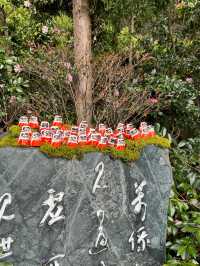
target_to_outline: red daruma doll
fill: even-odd
[[[88,125],[87,121],[81,121],[80,125],[79,123],[79,128],[85,128],[85,130],[88,126]]]
[[[148,136],[151,137],[155,136],[156,134],[153,126],[149,125],[151,126],[148,126]]]
[[[98,145],[99,141],[101,138],[101,134],[99,133],[94,133],[90,135],[89,140],[89,144],[92,145]]]
[[[150,136],[149,135],[149,131],[148,127],[146,127],[142,129],[141,133],[141,137],[145,139],[149,138]]]
[[[64,130],[63,133],[63,142],[67,143],[65,142],[67,142],[70,135],[70,130]]]
[[[29,125],[28,121],[28,117],[24,116],[21,116],[19,120],[18,126],[19,124],[20,127],[24,126],[28,126]]]
[[[141,137],[140,131],[135,128],[134,128],[130,130],[130,133],[131,139],[137,140],[138,139]]]
[[[29,120],[29,126],[34,129],[35,129],[39,128],[39,124],[38,119],[36,116],[31,116]]]
[[[49,122],[47,121],[42,121],[40,125],[40,131],[44,130],[49,129]]]
[[[99,124],[98,128],[98,132],[102,135],[104,135],[106,128],[105,124]]]
[[[26,132],[21,132],[18,139],[18,144],[24,146],[29,146],[30,142],[30,137],[28,133]]]
[[[61,129],[57,126],[52,126],[50,127],[52,134],[55,134],[57,130]]]
[[[110,137],[111,134],[113,134],[113,132],[112,128],[106,128],[105,135],[105,136]]]
[[[146,122],[141,122],[140,125],[139,129],[141,132],[144,128],[148,128],[146,127],[148,126]]]
[[[80,136],[79,134],[78,141],[78,145],[79,143],[82,147],[82,145],[87,145],[87,138],[86,134],[81,134]]]
[[[126,125],[126,129],[130,129],[128,130],[133,129],[133,125],[134,124],[130,123]]]
[[[42,142],[45,143],[51,143],[52,138],[52,134],[51,130],[47,129],[45,131],[44,129],[41,133]]]
[[[116,150],[117,150],[121,151],[125,149],[125,140],[123,139],[117,139],[116,146],[115,145]]]
[[[106,148],[108,143],[108,137],[102,136],[101,137],[101,138],[98,144],[98,147],[101,149]]]
[[[110,136],[108,140],[108,146],[113,147],[115,146],[117,138],[113,136]]]
[[[41,146],[42,142],[40,133],[38,132],[33,132],[30,140],[30,146],[34,147],[38,147]]]
[[[62,143],[62,138],[61,134],[57,133],[55,133],[55,135],[54,133],[51,141],[51,145],[55,148],[60,147]]]
[[[68,139],[67,145],[72,148],[73,148],[77,147],[78,143],[78,139],[77,135],[70,135]]]
[[[56,126],[61,127],[63,123],[62,118],[60,115],[55,115],[52,125],[52,126]]]
[[[86,135],[87,131],[87,129],[83,127],[80,128],[79,126],[78,133],[79,137],[81,135]]]
[[[72,126],[71,129],[71,134],[73,135],[77,135],[79,130],[80,129],[76,126]]]
[[[28,126],[23,126],[21,130],[23,132],[25,132],[29,134],[30,137],[32,133],[32,132],[31,128]]]

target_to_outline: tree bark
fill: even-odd
[[[78,79],[76,86],[75,95],[75,103],[78,123],[82,120],[86,120],[90,125],[92,121],[92,66],[91,61],[92,57],[91,46],[91,21],[89,11],[89,0],[73,0],[73,11],[74,33],[74,47],[75,63],[77,71]]]

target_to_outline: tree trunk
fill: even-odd
[[[75,95],[75,101],[77,117],[78,123],[82,120],[86,120],[90,125],[92,121],[92,69],[91,60],[92,56],[91,47],[91,23],[89,11],[89,0],[73,0],[73,11],[74,33],[74,48],[75,62],[77,70],[78,76],[78,80]]]

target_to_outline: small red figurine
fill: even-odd
[[[56,126],[61,127],[63,123],[62,116],[58,115],[55,115],[54,119],[52,123],[52,126]]]
[[[42,121],[40,125],[39,131],[40,129],[40,131],[44,130],[49,129],[49,122],[47,121]]]
[[[29,146],[30,142],[30,135],[26,132],[21,132],[18,139],[18,144],[24,146]]]
[[[70,135],[68,139],[67,145],[72,148],[77,147],[78,143],[78,139],[77,135]]]
[[[124,134],[120,132],[114,134],[115,137],[120,139],[124,139]]]
[[[76,126],[72,126],[71,129],[71,133],[70,131],[71,135],[78,135],[78,130],[80,129]]]
[[[104,135],[108,137],[110,137],[113,133],[113,132],[112,128],[106,128],[105,133]]]
[[[117,139],[115,136],[110,136],[108,140],[108,146],[113,147],[115,146]]]
[[[36,116],[31,116],[29,120],[29,126],[34,129],[35,129],[39,128],[39,124],[38,119]]]
[[[67,142],[68,139],[70,135],[70,130],[64,130],[63,133],[63,141],[66,142]]]
[[[101,149],[106,148],[108,144],[108,137],[102,136],[101,137],[100,141],[99,139],[98,147]]]
[[[151,137],[155,136],[156,134],[153,126],[149,125],[151,126],[148,126],[148,136]]]
[[[125,138],[130,139],[131,138],[131,134],[130,133],[131,129],[125,129],[125,133],[124,134]]]
[[[124,128],[124,124],[122,123],[118,123],[117,128]]]
[[[141,132],[144,128],[148,128],[146,127],[148,126],[146,122],[141,122],[140,125],[139,129]]]
[[[25,132],[29,134],[30,137],[32,133],[31,127],[30,129],[30,126],[22,126],[21,132]]]
[[[99,141],[101,138],[101,134],[99,133],[92,133],[89,137],[89,144],[92,145],[98,145]]]
[[[142,129],[141,133],[141,137],[146,139],[147,138],[149,137],[149,132],[148,127],[146,127]]]
[[[57,130],[61,129],[57,126],[52,126],[50,127],[52,134],[55,134]]]
[[[51,130],[47,129],[43,130],[42,129],[41,134],[42,142],[45,143],[51,143],[52,138],[52,134]]]
[[[104,135],[105,131],[106,131],[106,127],[105,124],[101,123],[103,124],[99,124],[98,128],[98,132],[102,135]]]
[[[62,139],[61,134],[57,133],[55,133],[55,135],[54,133],[51,141],[51,145],[55,148],[60,147],[62,143]]]
[[[134,128],[130,130],[130,133],[131,139],[137,140],[138,139],[141,137],[140,131],[135,128]]]
[[[24,126],[28,126],[29,125],[28,121],[28,117],[26,116],[21,116],[19,120],[18,126],[19,124],[20,127]]]
[[[80,125],[79,123],[79,128],[87,128],[88,126],[88,125],[87,121],[81,121]]]
[[[88,137],[92,135],[92,134],[96,134],[94,133],[96,132],[94,128],[89,128],[87,132],[87,135]]]
[[[78,131],[78,135],[86,135],[87,133],[87,129],[84,127],[79,127]]]
[[[30,140],[30,146],[34,147],[38,147],[42,145],[42,143],[41,136],[39,132],[33,132]]]
[[[117,142],[115,148],[120,151],[124,150],[125,148],[125,140],[123,139],[117,139]]]
[[[87,135],[86,134],[82,134],[78,136],[78,144],[83,145],[87,145],[88,143],[87,139]]]
[[[128,130],[133,129],[133,125],[134,124],[130,123],[126,125],[126,129],[130,129]]]

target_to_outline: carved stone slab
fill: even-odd
[[[36,149],[8,148],[0,148],[0,214],[0,240],[0,250],[3,246],[3,239],[8,241],[9,236],[13,239],[14,243],[7,243],[7,250],[2,253],[13,252],[8,258],[3,259],[0,251],[0,261],[11,262],[15,266],[37,266],[41,265],[70,266],[157,266],[162,265],[165,259],[165,252],[167,213],[170,190],[172,182],[172,173],[167,151],[153,146],[145,148],[140,159],[129,164],[125,164],[118,160],[113,160],[103,154],[95,153],[85,155],[83,160],[79,161],[75,160],[68,161],[64,159],[48,158]],[[6,219],[10,215],[15,215],[14,219]],[[8,193],[12,197],[9,203]],[[53,195],[49,202],[50,194]],[[143,186],[139,187],[143,181]],[[48,224],[51,220],[52,224]]]

